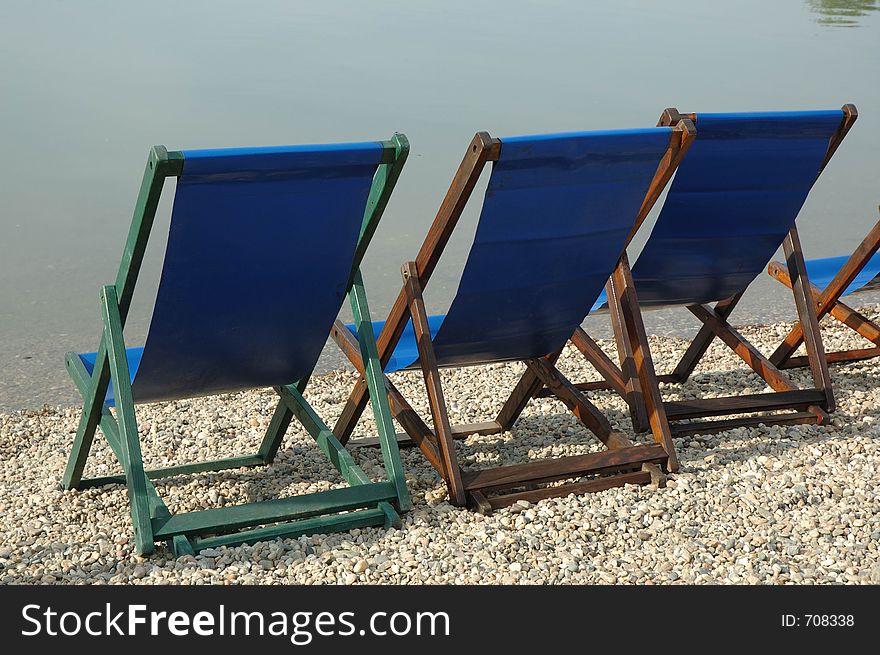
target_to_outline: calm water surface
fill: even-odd
[[[78,401],[62,365],[65,350],[94,350],[100,328],[97,290],[114,278],[149,146],[162,143],[171,149],[382,139],[399,130],[410,136],[413,152],[364,265],[373,313],[381,318],[399,288],[399,264],[415,254],[469,139],[479,129],[498,135],[653,125],[664,106],[699,111],[835,108],[853,101],[861,111],[859,121],[808,199],[798,225],[809,257],[847,253],[878,217],[880,153],[880,20],[877,1],[747,0],[733,3],[633,0],[615,2],[355,2],[62,2],[5,0],[0,7],[0,122],[4,152],[0,172],[0,409]],[[430,311],[443,311],[451,299],[475,226],[479,203],[472,203],[427,292]],[[162,256],[162,239],[153,240],[126,335],[129,344],[143,343]],[[766,280],[755,283],[735,317],[739,323],[791,317],[790,297]],[[687,335],[695,324],[684,310],[647,314],[649,331]],[[608,334],[605,318],[590,318],[589,326],[599,337]],[[164,202],[154,235],[164,235],[170,203]],[[323,368],[339,361],[327,354]]]

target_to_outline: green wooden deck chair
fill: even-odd
[[[400,524],[399,513],[410,508],[359,265],[409,153],[405,136],[396,134],[390,141],[348,144],[169,152],[159,145],[151,150],[116,282],[101,289],[103,332],[97,353],[67,353],[66,366],[85,402],[62,484],[66,490],[118,483],[127,485],[137,553],[150,554],[158,541],[166,541],[177,555],[212,547],[369,526]],[[281,398],[257,454],[151,470],[144,470],[134,405],[209,395],[272,386]],[[299,496],[171,515],[151,481],[171,476],[271,464],[294,415],[350,486]],[[350,300],[368,373],[369,393],[379,432],[386,479],[375,483],[363,472],[302,395],[346,295]],[[148,335],[143,348],[125,348],[123,330],[165,179],[178,178],[163,268]],[[83,470],[98,425],[122,466],[124,475],[83,480]]]

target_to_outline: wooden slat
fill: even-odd
[[[494,421],[480,423],[464,424],[455,425],[451,426],[451,433],[453,438],[457,440],[462,440],[474,434],[483,435],[496,434],[502,432],[501,426]],[[347,446],[350,448],[363,447],[375,447],[379,445],[378,437],[363,437],[365,438],[349,439]],[[412,447],[417,445],[406,432],[396,434],[397,441],[400,448]]]
[[[716,333],[712,325],[703,324],[671,374],[676,382],[683,383],[688,379],[704,356],[716,337]],[[714,310],[718,317],[724,319],[728,318],[742,297],[743,291],[715,304]]]
[[[423,374],[427,394],[434,424],[434,433],[443,467],[441,472],[446,482],[451,504],[462,507],[467,502],[461,480],[461,471],[456,455],[447,407],[432,342],[429,324],[415,262],[405,262],[402,268],[402,275],[409,304],[409,310],[419,353],[419,361]]]
[[[774,392],[710,398],[690,399],[682,401],[668,401],[664,403],[668,418],[675,420],[689,419],[703,417],[797,408],[802,409],[824,400],[824,392],[814,389],[807,389],[782,392]]]
[[[619,304],[620,316],[623,320],[623,327],[627,333],[639,382],[642,392],[643,410],[647,415],[647,423],[656,442],[662,445],[668,456],[667,467],[672,472],[678,471],[679,464],[659,387],[637,298],[636,289],[630,270],[627,254],[623,252],[609,284],[615,291],[615,301]]]
[[[546,358],[535,358],[525,362],[551,392],[572,411],[583,424],[604,444],[608,443],[610,435],[615,431],[608,420],[585,396],[575,389],[570,381],[553,365],[548,362]]]
[[[433,433],[388,378],[384,375],[384,382],[387,390],[389,403],[394,417],[405,429],[408,437],[418,446],[434,468],[440,472],[442,468],[439,451],[435,443]],[[363,376],[364,368],[357,340],[340,320],[336,320],[331,331],[331,336],[361,375],[356,385],[363,384],[366,388],[366,382]],[[357,439],[353,446],[380,446],[378,438]],[[347,430],[339,440],[343,445],[348,445],[351,431]],[[399,445],[402,445],[399,433],[396,437]]]
[[[596,381],[576,383],[572,384],[578,391],[606,391],[613,390],[612,386],[604,380]],[[678,383],[679,381],[676,377],[670,374],[665,374],[656,376],[658,382],[667,383]],[[548,389],[544,388],[535,394],[535,398],[552,397],[553,395]]]
[[[671,428],[674,435],[679,436],[698,434],[709,434],[741,427],[754,427],[762,424],[771,425],[821,424],[821,419],[811,412],[794,412],[790,413],[772,416],[742,417],[730,419],[713,421],[704,421],[682,424],[672,424]]]
[[[300,519],[322,514],[327,514],[377,505],[382,501],[394,501],[397,497],[396,487],[390,482],[379,482],[329,490],[306,495],[184,513],[152,520],[156,540],[167,539],[178,534],[190,535],[233,530],[267,523]]]
[[[453,425],[451,429],[452,433],[455,438],[465,438],[473,434],[484,435],[495,434],[503,432],[502,426],[497,421],[488,421],[479,423],[461,424]]]
[[[639,377],[637,373],[632,344],[629,333],[625,325],[625,318],[622,313],[621,302],[618,296],[620,291],[614,282],[615,276],[613,272],[605,287],[611,322],[623,377],[626,383],[623,396],[628,406],[633,428],[637,432],[642,432],[648,429],[648,419]]]
[[[626,383],[622,372],[592,338],[579,326],[570,338],[572,343],[588,360],[604,379],[607,386],[616,391],[620,396],[625,396],[627,392]]]
[[[775,366],[753,345],[721,315],[709,305],[692,305],[687,308],[708,327],[712,329],[713,333],[719,338],[775,391],[792,391],[797,389],[790,379]]]
[[[646,485],[651,483],[651,476],[649,472],[639,471],[612,476],[602,477],[598,479],[526,491],[503,495],[490,496],[485,499],[493,510],[510,506],[521,500],[536,502],[549,498],[560,497],[576,494],[598,492],[628,484]]]
[[[497,415],[496,422],[505,430],[510,430],[522,412],[531,400],[545,385],[532,368],[527,368],[520,378]],[[543,358],[554,366],[561,355],[563,348],[559,348],[556,352],[548,354]],[[554,394],[548,391],[550,395]]]
[[[193,539],[192,544],[194,551],[223,546],[234,546],[272,540],[278,538],[290,538],[318,533],[341,532],[359,528],[384,525],[387,516],[382,509],[365,509],[337,515],[322,516],[225,535]]]
[[[797,229],[794,225],[785,238],[783,245],[789,272],[792,279],[792,291],[797,311],[798,319],[804,333],[803,341],[810,363],[811,374],[815,388],[822,390],[825,396],[820,408],[830,413],[835,410],[835,403],[830,375],[817,317],[816,308],[811,293],[807,272]]]
[[[647,446],[637,446],[568,457],[544,460],[480,470],[463,472],[463,481],[467,490],[510,487],[514,485],[532,482],[547,482],[585,474],[604,474],[630,468],[638,468],[644,463],[665,463],[668,457],[664,449],[658,443]]]
[[[829,364],[838,363],[845,363],[865,360],[874,358],[880,356],[880,347],[855,349],[831,352],[826,355]],[[781,368],[785,369],[806,367],[809,366],[809,358],[805,356],[796,356],[787,360],[782,364]]]

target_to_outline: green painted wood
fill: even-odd
[[[293,414],[284,401],[280,399],[263,439],[258,452],[263,459],[265,463],[271,463],[276,456],[282,441],[289,427]],[[305,389],[312,373],[297,382],[295,386],[302,393]],[[276,387],[276,392],[281,393]]]
[[[96,363],[93,376],[88,379],[88,383],[85,388],[80,389],[84,402],[74,440],[61,483],[63,489],[74,489],[79,487],[86,461],[88,457],[97,427],[101,418],[101,414],[110,378],[110,371],[107,360],[107,349],[102,335],[101,343],[97,352]],[[67,353],[68,370],[70,374],[70,356],[76,353]]]
[[[366,507],[396,498],[396,488],[389,482],[379,482],[318,492],[299,496],[177,514],[165,519],[156,519],[152,522],[156,539],[166,539],[179,534],[193,535],[232,530],[273,522],[287,521]]]
[[[124,327],[137,278],[143,259],[164,182],[167,176],[179,175],[182,170],[183,156],[178,152],[169,153],[163,146],[154,146],[150,152],[116,279],[116,285],[120,318]],[[83,395],[84,401],[83,408],[73,445],[62,480],[62,488],[69,489],[78,487],[97,427],[101,417],[103,403],[110,377],[107,355],[107,346],[103,334],[98,349],[91,385]]]
[[[293,386],[278,387],[281,399],[298,419],[303,426],[316,442],[321,450],[350,485],[365,485],[370,483],[370,479],[357,465],[352,456],[336,438],[332,432],[305,399],[297,388]]]
[[[265,465],[264,460],[258,455],[248,455],[177,465],[156,469],[146,469],[147,479],[153,480],[204,472],[214,472],[233,469],[246,468]],[[91,478],[82,480],[80,488],[88,488],[112,484],[125,484],[125,477],[116,475]]]
[[[309,519],[245,531],[233,534],[202,538],[195,538],[191,544],[196,551],[204,549],[255,543],[261,541],[267,541],[279,538],[290,538],[318,533],[341,532],[359,528],[384,525],[386,516],[381,509],[366,509],[335,515],[314,517]]]
[[[369,245],[376,230],[407,159],[410,147],[407,137],[399,133],[395,133],[390,141],[384,143],[384,155],[392,157],[391,161],[379,167],[374,177],[370,193],[366,204],[358,243],[352,265],[352,276],[358,270]]]
[[[106,405],[102,410],[101,420],[99,425],[118,460],[122,462],[123,458],[117,421]],[[75,383],[81,392],[88,387],[90,376],[76,353],[72,353],[68,356],[73,360],[68,363],[68,368]],[[165,504],[161,499],[153,484],[148,480],[146,484],[147,488],[150,517],[153,518],[170,516],[170,512]],[[126,484],[125,475],[102,478],[83,479],[80,488],[88,488],[110,483],[117,483]],[[108,482],[101,483],[105,478]]]
[[[388,503],[380,503],[379,508],[383,513],[384,519],[383,526],[387,529],[393,528],[398,529],[402,528],[403,523],[401,518],[397,511]]]
[[[104,325],[105,341],[108,347],[108,356],[118,415],[117,424],[119,432],[120,460],[126,473],[127,487],[133,523],[136,548],[139,554],[144,555],[152,553],[155,547],[150,519],[147,489],[147,480],[143,465],[131,388],[129,372],[115,287],[110,284],[102,288],[102,310]]]
[[[355,325],[357,326],[358,338],[371,405],[375,420],[384,464],[388,477],[395,485],[398,490],[398,506],[401,511],[411,510],[412,504],[406,484],[405,477],[385,385],[385,378],[379,358],[364,286],[360,271],[356,271],[349,295]]]
[[[301,380],[296,387],[283,387],[281,400],[257,455],[186,464],[146,472],[143,467],[122,334],[166,177],[181,175],[183,168],[183,155],[156,145],[150,153],[114,286],[105,287],[101,295],[107,328],[101,338],[94,374],[90,377],[75,353],[67,353],[67,369],[84,398],[83,412],[61,486],[68,489],[123,481],[128,489],[138,551],[146,554],[154,549],[152,528],[160,525],[165,532],[155,534],[156,539],[179,536],[171,545],[175,552],[191,552],[191,543],[174,532],[174,526],[207,526],[211,531],[236,529],[264,522],[303,518],[311,512],[337,512],[377,503],[369,519],[372,526],[376,514],[384,525],[400,525],[400,518],[389,500],[395,500],[401,509],[411,507],[396,447],[391,461],[382,449],[392,482],[372,483],[302,397],[308,378]],[[311,496],[319,496],[324,503],[339,494],[307,496],[171,516],[149,479],[262,464],[273,461],[292,416],[297,415],[328,458],[353,487],[342,494],[343,506],[331,504],[318,508]],[[366,206],[352,273],[354,278],[409,153],[407,137],[397,134],[383,143],[384,151]],[[127,475],[82,480],[82,474],[96,430],[100,426]],[[120,380],[121,395],[117,393],[117,420],[103,402],[111,378]],[[356,519],[328,517],[327,528],[352,529],[343,525]],[[361,280],[352,301],[367,308]],[[386,406],[373,411],[391,418],[383,388],[377,395]],[[361,317],[369,322],[368,309]],[[296,510],[296,517],[284,513]],[[290,529],[313,530],[302,526]],[[241,539],[235,534],[225,539]],[[277,530],[276,525],[262,530]]]
[[[195,550],[193,545],[188,538],[182,535],[175,535],[170,541],[171,545],[171,549],[175,557],[179,557],[187,555],[195,555]]]

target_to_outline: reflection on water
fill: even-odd
[[[876,0],[806,0],[811,10],[818,14],[817,22],[824,25],[847,27],[856,27],[860,25],[859,18],[871,12],[880,9]]]
[[[400,131],[409,137],[413,150],[362,266],[374,318],[383,319],[400,288],[400,263],[415,256],[473,133],[484,129],[494,136],[654,125],[664,106],[699,112],[830,109],[854,102],[860,118],[813,190],[799,217],[800,235],[808,258],[848,254],[877,219],[877,173],[880,162],[880,1],[740,0],[736,2],[552,0],[450,0],[434,3],[405,0],[328,0],[324,2],[180,0],[60,2],[56,0],[0,0],[0,123],[4,156],[0,165],[0,410],[79,399],[63,367],[65,350],[94,351],[101,328],[97,291],[115,277],[149,146],[160,143],[172,149],[372,140]],[[168,182],[124,333],[129,346],[143,345],[164,253],[174,187]],[[484,177],[435,271],[425,299],[430,313],[445,312],[454,294],[476,228]],[[792,318],[791,295],[762,274],[744,297],[732,319],[738,323]],[[647,329],[660,335],[694,330],[697,321],[684,309],[646,313]],[[596,338],[609,336],[607,317],[598,317],[589,328]],[[630,255],[634,262],[648,230],[642,230]],[[842,21],[858,22],[860,29],[835,29]]]

